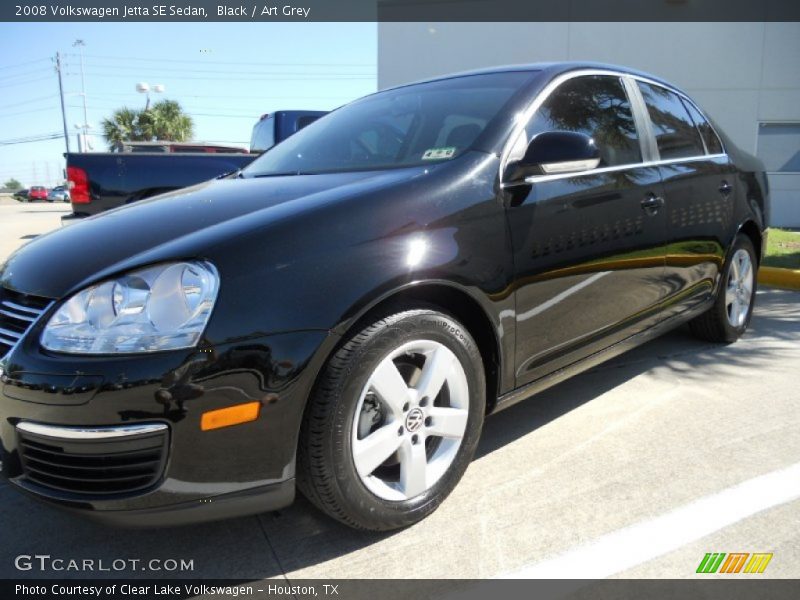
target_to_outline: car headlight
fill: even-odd
[[[130,272],[116,279],[94,285],[72,296],[50,319],[41,336],[41,344],[46,349],[63,353],[86,354],[142,353],[192,347],[197,343],[205,328],[217,297],[219,279],[215,268],[206,262],[179,262],[163,264]]]

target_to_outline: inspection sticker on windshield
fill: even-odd
[[[425,160],[448,159],[453,157],[456,151],[456,147],[444,147],[440,148],[432,148],[425,151],[422,156],[422,159]]]

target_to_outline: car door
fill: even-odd
[[[713,291],[714,283],[722,265],[731,234],[736,225],[733,221],[736,178],[735,167],[723,150],[721,142],[708,121],[689,99],[665,87],[651,82],[637,81],[654,137],[663,185],[668,233],[668,244],[666,258],[666,275],[669,297],[665,315],[678,313],[708,299]]]
[[[507,213],[514,259],[516,298],[516,384],[521,386],[620,340],[658,321],[659,304],[666,295],[664,276],[666,221],[661,205],[662,188],[658,166],[643,164],[648,151],[640,131],[642,127],[641,112],[633,110],[623,77],[613,74],[587,74],[566,79],[545,99],[526,127],[527,141],[546,131],[579,131],[594,138],[602,160],[596,169],[574,173],[537,176],[528,180],[531,184],[515,191]]]

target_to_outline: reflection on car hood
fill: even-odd
[[[23,293],[58,299],[97,279],[147,263],[187,257],[186,251],[201,256],[203,250],[231,236],[265,224],[273,220],[354,194],[366,194],[417,176],[424,169],[413,168],[374,172],[361,172],[260,178],[216,180],[149,199],[89,218],[36,239],[13,254],[0,272],[0,284]]]

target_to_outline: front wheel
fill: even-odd
[[[697,337],[709,341],[721,343],[731,343],[737,340],[748,327],[754,306],[757,283],[756,273],[758,264],[754,247],[749,237],[739,233],[735,239],[729,258],[724,266],[718,292],[714,305],[705,313],[690,321],[690,329]]]
[[[482,426],[485,404],[485,381],[481,357],[476,344],[463,325],[446,315],[432,310],[410,310],[379,319],[350,338],[329,360],[306,410],[299,443],[297,476],[299,489],[321,510],[352,527],[371,530],[391,530],[411,525],[433,512],[459,482],[475,451]]]

